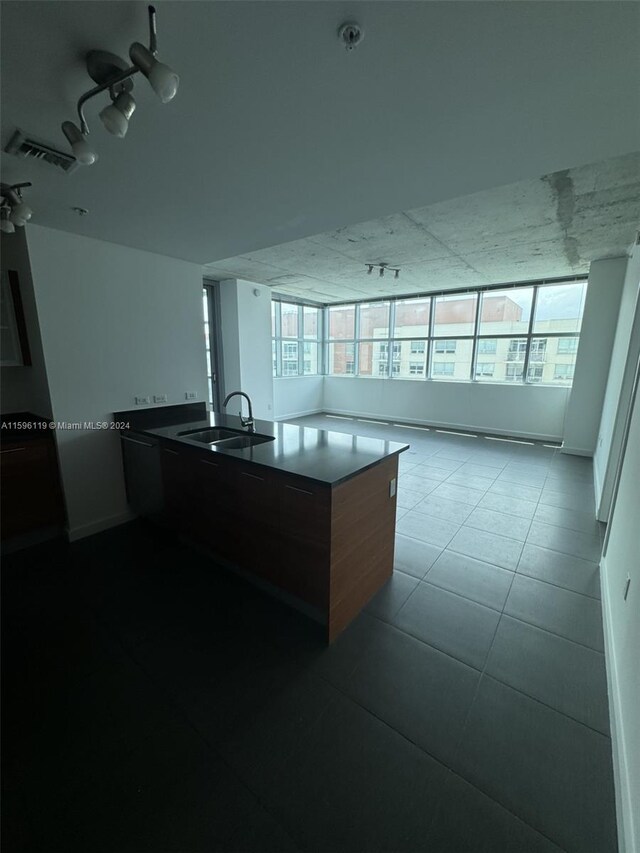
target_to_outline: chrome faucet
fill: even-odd
[[[248,418],[244,418],[242,415],[242,411],[239,412],[240,421],[242,426],[247,428],[249,432],[253,432],[255,428],[251,401],[248,395],[244,392],[238,391],[234,391],[227,395],[223,403],[223,407],[225,409],[230,399],[235,396],[240,396],[246,398],[248,405]]]

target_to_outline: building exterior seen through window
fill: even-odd
[[[586,293],[586,280],[521,286],[324,307],[296,305],[285,302],[273,302],[273,343],[274,375],[285,376],[325,373],[329,375],[403,379],[547,384],[568,386],[572,383]]]
[[[204,327],[206,354],[207,384],[209,409],[213,410],[213,382],[211,349],[212,341],[210,326],[209,299],[208,289],[204,286],[203,291],[203,307]]]
[[[296,304],[288,302],[272,300],[272,356],[274,376],[286,376],[315,375],[321,372],[321,335],[322,307]]]

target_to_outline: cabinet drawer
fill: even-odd
[[[331,493],[329,488],[307,483],[299,478],[288,478],[280,477],[278,484],[277,497],[280,530],[286,533],[289,538],[318,545],[327,542],[330,534],[330,519]]]

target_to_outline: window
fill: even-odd
[[[482,376],[485,377],[493,377],[495,368],[495,363],[481,363],[476,366],[476,377]]]
[[[432,379],[486,382],[527,382],[541,384],[571,384],[586,290],[585,280],[549,284],[543,283],[402,299],[327,306],[324,310],[324,323],[319,318],[317,326],[324,328],[324,343],[314,360],[321,366],[325,357],[328,374],[421,381]],[[308,359],[306,351],[299,359],[303,370]]]
[[[301,305],[273,299],[271,304],[272,324],[272,355],[274,376],[283,376],[316,375],[319,371],[319,342],[323,309],[317,306]]]
[[[527,382],[541,382],[543,377],[543,367],[535,365],[532,366],[530,365],[527,372]]]
[[[530,362],[537,362],[544,361],[546,352],[547,342],[546,338],[538,339],[534,338],[531,342],[530,352],[530,356],[529,358]]]
[[[453,376],[454,372],[455,364],[452,362],[442,362],[438,363],[433,363],[432,374],[435,376]]]
[[[506,366],[505,377],[507,381],[521,381],[523,376],[523,366],[516,364],[507,364]]]
[[[569,338],[559,338],[558,343],[557,352],[562,354],[573,353],[577,353],[578,343],[578,338],[571,337]]]
[[[390,306],[390,302],[382,302],[378,303],[361,303],[359,306],[359,339],[376,338],[388,338],[389,334]]]
[[[213,367],[211,343],[211,332],[209,318],[209,296],[208,287],[203,287],[203,305],[204,327],[206,356],[207,374],[208,401],[210,409],[214,409],[213,390]]]
[[[520,361],[524,362],[527,348],[527,340],[525,339],[510,340],[508,348],[507,357],[507,361]]]
[[[433,335],[454,337],[469,335],[473,335],[474,331],[478,297],[478,293],[466,293],[461,295],[435,296]]]
[[[528,334],[529,328],[534,289],[532,287],[487,291],[481,294],[481,301],[479,331],[481,335],[493,334],[504,335]]]
[[[554,374],[553,378],[557,380],[572,380],[574,375],[574,364],[555,364],[554,367]]]
[[[355,305],[345,306],[329,307],[328,312],[328,335],[329,339],[342,339],[351,340],[355,339]]]
[[[547,333],[576,332],[580,329],[586,294],[586,282],[580,282],[569,285],[563,284],[539,286],[538,291],[533,330],[537,333]]]
[[[355,347],[354,343],[347,343],[338,342],[334,343],[329,343],[327,347],[328,373],[332,375],[346,375],[353,374],[355,369],[354,355]]]

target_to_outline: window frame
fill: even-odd
[[[324,361],[325,357],[324,334],[325,311],[326,306],[310,302],[286,299],[273,295],[271,299],[272,321],[272,349],[275,343],[276,360],[272,374],[273,378],[292,378],[320,376],[324,374]],[[282,304],[295,306],[297,310],[297,336],[282,335]],[[297,369],[295,373],[285,373],[283,367],[283,351],[284,345],[294,343],[297,347]],[[306,343],[317,344],[316,372],[305,373],[304,368],[305,356],[304,347]],[[311,308],[318,311],[316,336],[305,335],[304,322],[304,308]],[[273,319],[275,319],[275,329],[273,325]]]
[[[398,379],[412,381],[433,381],[432,367],[434,362],[432,348],[436,341],[472,341],[472,349],[468,376],[449,381],[459,382],[480,382],[484,384],[515,384],[544,385],[548,387],[568,387],[550,380],[529,379],[530,368],[542,364],[533,348],[533,339],[547,339],[547,355],[569,355],[575,358],[579,345],[581,329],[567,332],[533,331],[540,292],[548,286],[588,284],[586,275],[563,278],[491,285],[486,287],[444,291],[327,304],[323,306],[314,303],[296,302],[298,304],[320,309],[318,328],[318,373],[338,378],[353,377],[365,379]],[[533,292],[528,323],[526,331],[480,333],[483,298],[495,291],[532,287]],[[435,314],[435,301],[438,296],[457,296],[475,298],[475,320],[472,334],[434,334]],[[522,368],[522,374],[518,379],[480,377],[476,375],[480,356],[495,355],[499,340],[520,339],[524,341],[523,360],[514,362]],[[406,326],[402,335],[396,335],[396,305],[411,300],[424,300],[428,302],[429,322],[426,334],[412,334]],[[389,333],[382,337],[360,337],[360,307],[389,302]],[[353,346],[354,357],[353,372],[336,374],[329,373],[329,347],[330,343],[348,344]],[[354,308],[353,338],[330,338],[329,311],[341,308]],[[425,365],[424,374],[409,373],[409,366],[412,347],[408,346],[406,375],[400,376],[403,353],[395,348],[405,342],[420,342],[424,345]],[[360,346],[364,343],[376,344],[381,347],[377,373],[372,359],[371,374],[361,375],[360,370]],[[577,340],[576,349],[559,353],[550,346],[552,339],[572,338]],[[485,340],[494,341],[492,352],[481,352],[481,343]],[[300,342],[310,339],[303,337],[303,317],[300,309],[299,326]],[[276,295],[273,300],[281,302],[292,301]],[[447,377],[437,373],[438,381],[447,381]],[[317,375],[304,373],[302,364],[298,375]],[[302,359],[302,346],[298,348]]]

